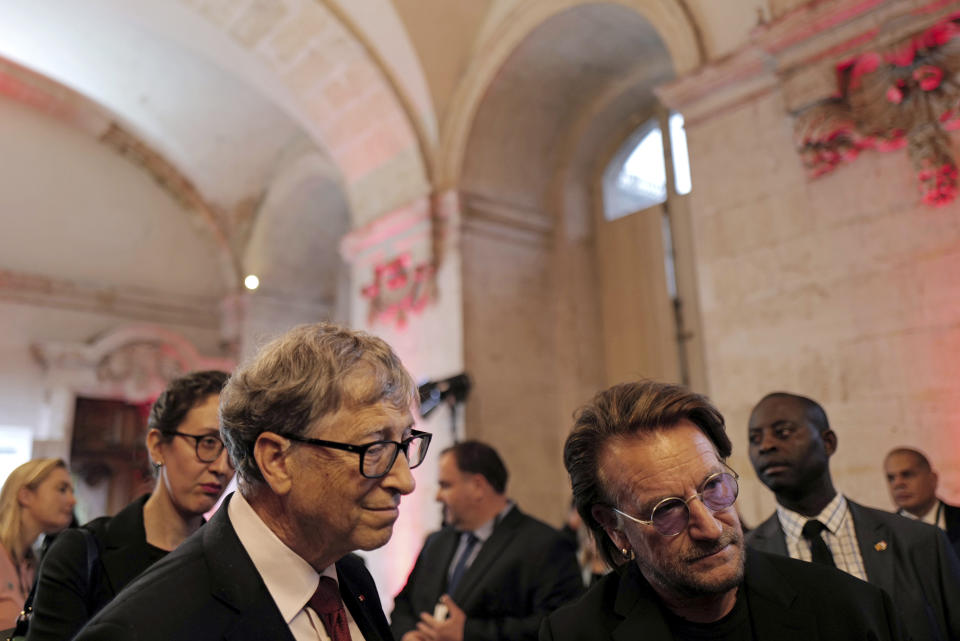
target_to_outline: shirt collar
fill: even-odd
[[[803,525],[809,520],[816,519],[825,525],[828,531],[836,536],[847,514],[847,503],[842,494],[837,493],[818,515],[810,517],[795,512],[778,504],[777,509],[777,515],[785,534],[793,539],[799,539],[802,535]]]
[[[508,500],[507,505],[495,516],[477,528],[471,531],[480,542],[485,542],[492,534],[496,526],[509,512],[513,508],[515,504],[512,500]]]
[[[316,590],[321,575],[337,580],[336,567],[332,564],[319,573],[306,561],[281,541],[265,523],[238,491],[234,493],[228,505],[228,515],[242,545],[250,557],[285,621],[288,625],[305,606]]]

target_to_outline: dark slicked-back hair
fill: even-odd
[[[221,371],[210,370],[189,373],[171,381],[152,405],[147,422],[147,429],[158,429],[166,440],[173,439],[173,432],[176,432],[190,410],[200,405],[211,395],[219,395],[228,380],[228,374]]]
[[[831,429],[830,425],[825,411],[821,405],[813,399],[801,395],[779,391],[765,395],[757,404],[758,406],[768,400],[777,399],[787,399],[799,403],[803,408],[808,422],[821,434]]]
[[[504,494],[508,478],[508,472],[501,458],[494,448],[484,443],[474,440],[468,440],[456,444],[442,451],[441,454],[450,453],[454,456],[458,469],[462,472],[482,475],[498,494]]]
[[[318,323],[296,327],[266,345],[234,374],[221,395],[220,414],[220,430],[241,481],[241,491],[263,483],[264,479],[253,455],[254,445],[261,433],[269,431],[282,435],[303,436],[323,418],[343,408],[354,409],[384,401],[397,408],[406,408],[415,402],[415,383],[389,345],[380,338],[331,323]]]
[[[571,480],[574,503],[583,521],[592,531],[602,557],[612,568],[628,560],[606,534],[602,526],[593,516],[592,509],[595,505],[612,506],[617,502],[602,482],[599,460],[606,444],[612,438],[633,436],[674,427],[683,419],[693,422],[710,439],[722,459],[729,457],[732,447],[725,430],[723,417],[706,397],[692,392],[681,386],[648,381],[640,381],[616,385],[597,394],[590,402],[575,413],[575,422],[564,448],[564,462]],[[616,470],[605,470],[606,477],[617,474]]]

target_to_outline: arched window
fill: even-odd
[[[653,117],[630,136],[612,160],[604,174],[603,187],[604,215],[607,220],[614,220],[628,214],[660,204],[667,200],[667,183],[666,160],[662,131],[659,120]],[[691,191],[691,180],[683,118],[679,113],[672,113],[668,120],[670,147],[674,180],[674,193],[684,195]]]

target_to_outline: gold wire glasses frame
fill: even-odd
[[[296,442],[322,447],[338,449],[355,453],[359,455],[360,472],[362,476],[372,479],[381,478],[387,475],[392,468],[401,450],[406,457],[410,469],[417,467],[424,461],[433,434],[416,430],[411,430],[411,436],[400,442],[386,440],[358,445],[309,438],[286,434],[279,435]]]
[[[728,471],[715,473],[707,477],[701,485],[698,492],[685,499],[678,497],[670,497],[662,499],[652,508],[649,520],[643,520],[628,514],[612,506],[613,511],[630,520],[643,525],[652,526],[663,536],[676,536],[687,527],[690,517],[689,502],[698,497],[704,505],[714,513],[730,508],[735,502],[739,491],[738,474],[728,467]]]

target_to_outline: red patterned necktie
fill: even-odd
[[[317,589],[308,603],[318,615],[331,641],[351,641],[346,612],[339,591],[337,582],[332,578],[325,576],[321,576]]]

